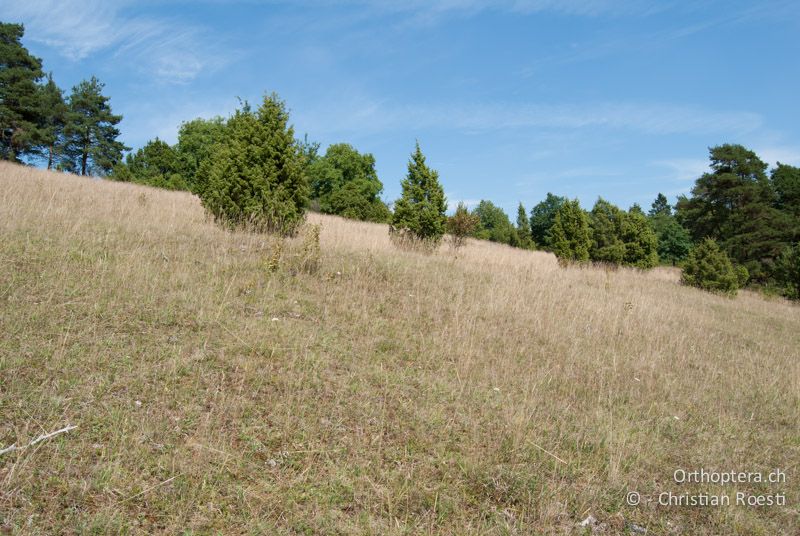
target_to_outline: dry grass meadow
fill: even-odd
[[[69,176],[0,164],[0,450],[14,444],[21,448],[0,454],[0,533],[21,534],[645,534],[797,534],[800,526],[800,307],[745,291],[734,300],[679,286],[676,272],[661,268],[648,273],[559,267],[552,255],[472,241],[457,256],[446,247],[430,255],[394,249],[384,226],[311,215],[308,221],[321,225],[321,249],[316,251],[308,230],[286,243],[267,235],[226,232],[207,220],[197,199],[189,194]],[[786,493],[786,506],[672,507],[655,504],[662,492]],[[674,470],[787,471],[784,484],[691,485],[673,483]],[[78,427],[23,448],[39,436],[70,425]],[[625,504],[628,491],[642,493],[639,507]]]

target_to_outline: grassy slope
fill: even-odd
[[[392,249],[385,227],[317,216],[309,218],[322,226],[321,268],[316,274],[296,269],[303,238],[285,244],[277,271],[267,269],[278,245],[273,237],[224,232],[205,220],[199,203],[191,195],[52,174],[0,163],[0,447],[26,443],[39,435],[73,423],[78,429],[0,458],[0,528],[15,533],[102,533],[515,534],[576,532],[576,523],[592,513],[610,533],[623,533],[628,522],[648,527],[653,534],[791,534],[798,525],[800,437],[800,308],[744,292],[735,301],[679,286],[674,273],[560,269],[550,255],[473,242],[457,258],[446,249],[429,256]],[[788,470],[788,482],[780,486],[726,486],[723,491],[788,492],[789,506],[767,508],[674,508],[624,505],[628,489],[648,494],[696,489],[671,483],[674,469]]]

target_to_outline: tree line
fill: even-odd
[[[732,293],[747,284],[795,299],[800,297],[800,168],[780,164],[767,175],[767,164],[743,145],[721,145],[710,149],[710,171],[699,177],[689,195],[679,196],[674,206],[660,192],[646,213],[638,204],[624,210],[600,197],[588,211],[578,201],[550,193],[528,213],[520,202],[515,223],[499,206],[483,199],[471,211],[461,203],[450,217],[438,173],[429,167],[418,142],[410,156],[400,198],[390,206],[379,197],[384,187],[376,174],[374,157],[344,143],[332,144],[322,156],[316,143],[295,139],[284,103],[275,94],[266,97],[257,111],[246,104],[228,119],[197,119],[183,124],[174,147],[155,139],[116,167],[110,178],[191,191],[199,195],[216,219],[237,225],[263,218],[265,228],[292,232],[306,208],[359,220],[389,223],[391,236],[400,243],[435,246],[448,232],[456,248],[468,238],[483,239],[525,249],[552,251],[563,264],[588,263],[649,269],[661,264],[683,267],[684,282],[709,290]]]
[[[128,148],[118,141],[121,116],[113,114],[102,84],[94,77],[75,86],[67,97],[20,42],[24,32],[22,25],[0,23],[0,156],[7,160],[44,164],[51,168],[175,190],[186,190],[198,195],[207,211],[222,225],[292,234],[308,209],[365,221],[388,223],[392,238],[400,244],[435,246],[447,232],[456,248],[469,238],[484,239],[524,249],[552,251],[562,264],[591,263],[648,269],[660,264],[681,265],[684,283],[719,292],[733,293],[746,284],[795,299],[800,298],[800,168],[779,163],[772,171],[754,152],[740,145],[725,144],[710,149],[710,171],[699,177],[689,195],[680,196],[674,206],[660,193],[646,212],[636,204],[625,211],[600,197],[589,211],[581,207],[579,201],[550,193],[528,213],[520,202],[515,223],[500,207],[485,199],[471,210],[462,203],[450,217],[438,173],[429,167],[418,142],[410,156],[400,198],[390,206],[381,197],[383,186],[376,173],[375,158],[346,143],[333,144],[321,155],[319,144],[296,138],[285,104],[276,94],[267,95],[256,109],[245,101],[229,118],[196,119],[183,123],[173,146],[157,138],[121,158]]]
[[[17,162],[41,163],[49,169],[55,169],[87,175],[107,175],[122,159],[123,152],[128,149],[118,139],[120,132],[117,126],[123,116],[113,114],[108,98],[103,93],[104,85],[95,77],[82,81],[71,89],[68,95],[55,83],[51,72],[45,76],[41,60],[30,54],[21,42],[24,32],[23,26],[19,24],[0,23],[0,158]]]

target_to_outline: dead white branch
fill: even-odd
[[[10,452],[15,451],[22,450],[32,446],[40,442],[51,438],[60,434],[65,433],[77,428],[77,425],[69,425],[61,429],[45,434],[39,436],[26,445],[18,447],[15,443],[10,446],[0,450],[0,455]]]

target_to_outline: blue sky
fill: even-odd
[[[226,116],[237,107],[237,96],[256,103],[265,92],[275,91],[288,102],[296,132],[324,145],[344,141],[375,155],[386,200],[395,200],[416,138],[439,174],[450,202],[490,199],[514,215],[519,200],[529,209],[549,192],[578,198],[589,208],[599,195],[626,208],[636,201],[647,208],[659,190],[671,198],[688,191],[707,165],[707,147],[723,143],[741,143],[756,150],[766,161],[800,164],[800,108],[796,100],[800,83],[800,4],[794,0],[735,1],[563,0],[293,0],[250,1],[0,0],[1,20],[26,24],[25,43],[65,89],[94,74],[104,82],[114,110],[123,114],[122,140],[135,148],[157,136],[174,143],[180,122],[197,117]]]

